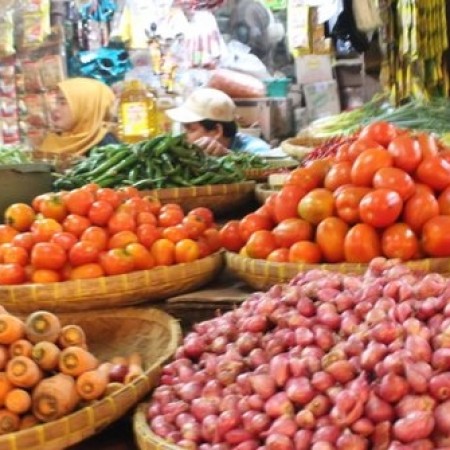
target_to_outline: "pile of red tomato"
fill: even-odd
[[[450,257],[450,155],[433,136],[423,133],[415,133],[397,128],[391,123],[377,122],[363,128],[357,137],[341,143],[334,157],[312,161],[292,171],[282,189],[268,198],[261,208],[239,220],[230,221],[221,230],[222,244],[226,249],[249,257],[279,262],[334,263],[344,262],[366,263],[378,256],[400,259],[404,261],[426,257]]]
[[[185,214],[178,204],[161,204],[157,198],[143,197],[133,188],[109,189],[90,184],[81,188],[65,192],[43,194],[36,197],[31,204],[17,203],[10,205],[5,212],[4,224],[0,225],[0,285],[28,283],[44,283],[116,275],[197,260],[217,251],[221,247],[219,233],[211,210],[203,207],[195,208]]]

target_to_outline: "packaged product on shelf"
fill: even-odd
[[[22,40],[21,44],[23,48],[35,46],[42,44],[50,33],[50,29],[49,14],[38,13],[36,14],[28,14],[24,15],[22,23],[23,25]]]
[[[14,75],[15,69],[14,71],[14,66],[6,66],[0,67],[0,97],[12,98],[12,99],[16,98],[16,88]]]
[[[14,42],[14,27],[13,14],[12,10],[10,11],[6,11],[0,19],[0,57],[4,57],[12,55],[15,53]]]
[[[18,114],[17,103],[15,98],[7,97],[0,96],[0,117],[5,118],[17,118]]]
[[[61,55],[50,55],[42,57],[39,61],[40,76],[45,89],[53,89],[61,81],[65,78],[65,73],[63,59]]]
[[[26,105],[27,110],[26,117],[26,121],[31,125],[37,127],[46,127],[48,122],[46,110],[45,99],[43,94],[26,94],[23,98]]]
[[[14,118],[2,118],[1,121],[2,128],[1,132],[3,141],[3,143],[8,144],[12,144],[19,143],[20,139],[19,128],[17,118],[13,117]]]
[[[38,61],[24,61],[22,64],[22,70],[24,81],[24,88],[25,92],[43,92],[44,86],[39,68],[40,66]]]

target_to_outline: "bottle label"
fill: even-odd
[[[122,104],[121,109],[123,133],[126,136],[144,136],[144,137],[149,135],[148,122],[148,111],[146,102],[131,102]]]

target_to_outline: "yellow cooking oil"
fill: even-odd
[[[130,143],[138,142],[155,136],[158,132],[158,117],[157,104],[155,96],[147,87],[144,83],[139,80],[133,79],[125,82],[124,88],[120,96],[119,105],[119,130],[120,137],[123,142]]]

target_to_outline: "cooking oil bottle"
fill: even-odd
[[[119,117],[120,137],[123,142],[132,143],[147,139],[155,136],[158,132],[158,116],[156,100],[152,92],[139,80],[132,79],[126,82],[124,89],[120,97],[119,108]]]

